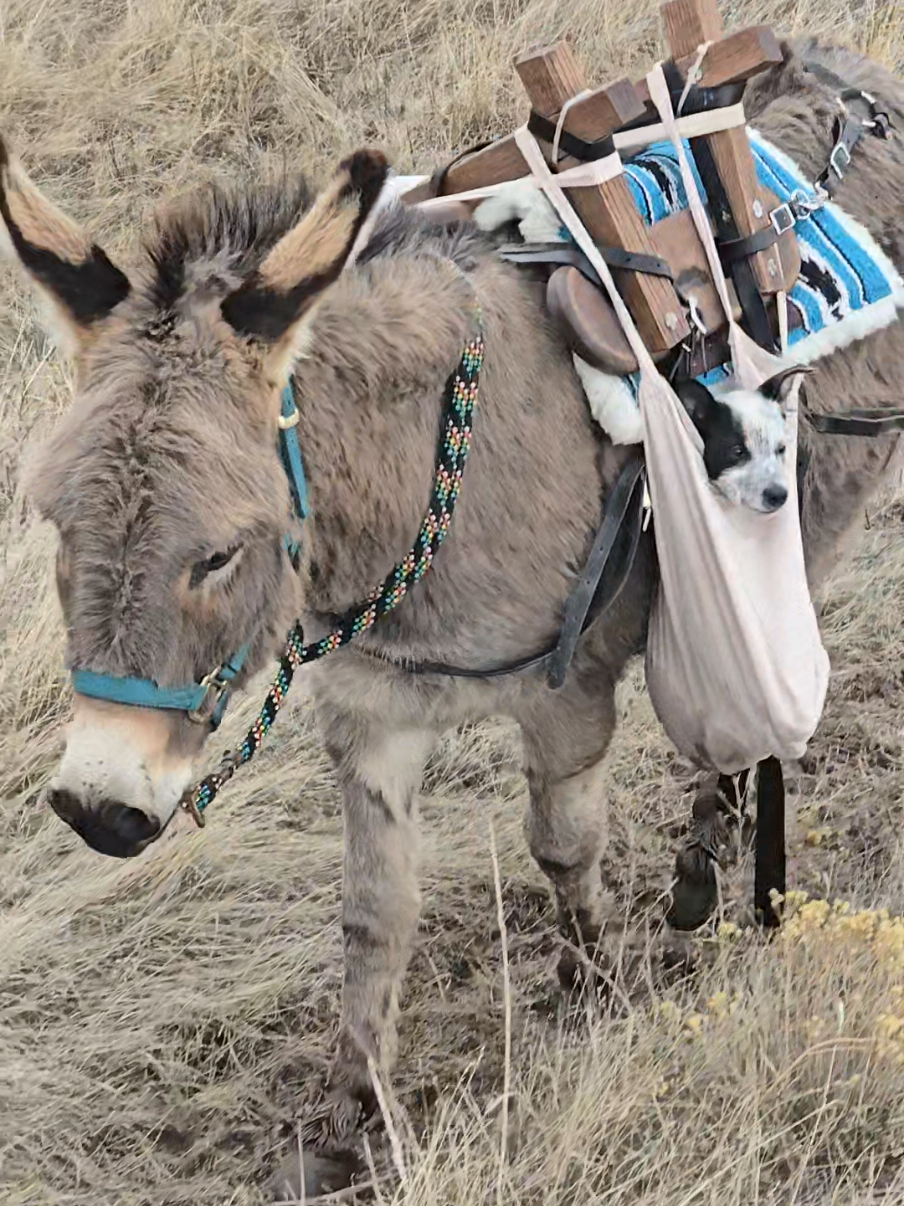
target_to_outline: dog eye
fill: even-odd
[[[197,562],[192,568],[189,584],[189,588],[195,588],[210,574],[222,569],[231,562],[241,547],[240,544],[226,550],[217,552],[207,559]]]
[[[746,448],[741,444],[737,444],[732,447],[731,452],[732,456],[738,459],[742,458],[745,454]]]

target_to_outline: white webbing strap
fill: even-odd
[[[623,169],[621,158],[616,152],[598,160],[576,165],[557,174],[556,179],[562,182],[562,187],[590,187],[612,179],[622,173]],[[428,199],[418,203],[414,208],[428,211],[432,208],[439,208],[451,202],[481,200],[494,196],[517,182],[524,187],[542,187],[535,174],[527,174],[512,180]]]
[[[743,126],[747,123],[743,103],[736,104],[685,116],[676,119],[676,124],[680,137],[689,139]],[[619,151],[638,149],[659,141],[668,139],[668,131],[662,122],[656,124],[619,132],[613,135],[614,144]]]

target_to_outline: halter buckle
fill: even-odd
[[[194,723],[205,724],[212,722],[219,705],[229,686],[229,680],[222,677],[222,666],[219,666],[200,680],[199,686],[204,688],[204,693],[197,707],[187,712],[188,719]]]
[[[300,417],[297,407],[294,407],[291,413],[287,415],[282,415],[278,416],[278,426],[281,430],[285,431],[297,426]]]
[[[199,828],[204,828],[207,823],[204,816],[197,807],[194,800],[194,790],[189,790],[180,802],[180,808],[191,816]]]

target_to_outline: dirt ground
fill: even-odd
[[[721,915],[693,940],[695,974],[666,969],[661,920],[676,847],[689,813],[695,777],[664,741],[635,666],[620,690],[622,721],[610,758],[613,839],[606,873],[629,925],[619,974],[607,1009],[582,1008],[562,998],[553,973],[559,948],[546,882],[528,856],[521,823],[526,796],[517,734],[501,721],[448,735],[431,764],[424,795],[424,913],[403,1004],[399,1066],[388,1104],[399,1155],[373,1134],[372,1192],[381,1203],[667,1206],[904,1202],[904,770],[901,715],[904,702],[904,491],[898,486],[864,513],[860,545],[845,556],[818,602],[834,670],[826,713],[804,764],[792,772],[791,879],[797,891],[784,932],[771,943],[739,925],[750,890],[749,858],[724,878]],[[59,616],[49,574],[55,536],[35,520],[17,488],[19,456],[65,406],[70,385],[13,273],[0,275],[0,1054],[0,1201],[6,1206],[224,1206],[262,1202],[265,1184],[321,1086],[334,1036],[341,976],[339,910],[341,823],[336,785],[318,743],[303,681],[260,756],[224,792],[203,832],[184,827],[138,860],[122,864],[91,853],[39,804],[68,708]],[[0,0],[0,122],[40,184],[116,251],[155,200],[220,172],[252,174],[286,161],[320,176],[351,145],[378,142],[402,170],[428,170],[456,148],[510,127],[521,110],[510,56],[526,45],[570,31],[599,80],[646,65],[658,51],[656,6],[583,0],[311,0],[163,0],[153,7],[128,0]],[[904,14],[887,0],[766,0],[725,6],[730,18],[828,34],[904,68]],[[230,714],[211,757],[241,734],[262,697],[266,676]],[[497,843],[507,960],[498,921],[490,834]],[[510,1087],[507,1159],[500,1159],[501,1100]]]

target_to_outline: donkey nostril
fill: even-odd
[[[786,501],[788,497],[788,490],[781,485],[767,487],[763,493],[763,502],[765,507],[769,510],[776,510],[782,506]]]
[[[138,809],[119,804],[113,804],[104,809],[104,821],[107,827],[126,843],[134,845],[150,840],[157,835],[160,829],[159,821],[149,817]]]

